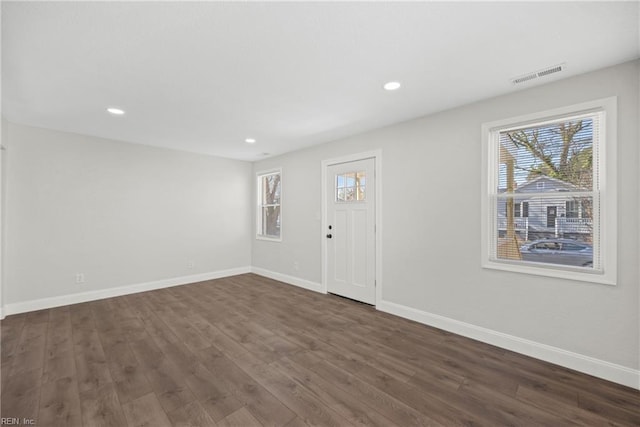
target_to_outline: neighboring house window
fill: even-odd
[[[580,205],[579,201],[575,200],[569,200],[565,202],[565,206],[566,218],[579,218],[580,216]]]
[[[282,175],[281,170],[265,172],[257,174],[258,211],[257,214],[257,238],[271,240],[281,240],[281,194],[282,185],[281,181]]]
[[[616,202],[615,198],[616,98],[610,98],[537,114],[489,123],[483,125],[483,243],[483,267],[611,284],[616,284]]]

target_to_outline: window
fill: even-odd
[[[574,200],[570,200],[566,201],[565,210],[567,218],[579,218],[584,219],[591,218],[592,206],[592,200],[589,198],[575,198]]]
[[[257,222],[257,238],[269,240],[281,240],[281,177],[282,175],[281,170],[276,170],[257,174],[258,203]]]
[[[615,284],[616,268],[615,131],[616,98],[610,98],[579,105],[483,125],[483,218],[482,227],[483,249],[483,267],[610,284]]]
[[[336,202],[345,202],[364,201],[366,197],[366,178],[364,170],[359,172],[352,172],[341,174],[336,176]]]
[[[567,218],[578,218],[580,217],[580,213],[579,202],[576,200],[569,200],[565,202],[566,219]]]
[[[562,246],[562,250],[571,251],[576,251],[583,250],[587,248],[587,246],[583,245],[576,244],[572,243],[564,243]]]

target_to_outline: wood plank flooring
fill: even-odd
[[[186,426],[431,426],[484,425],[489,426],[640,425],[640,392],[377,311],[371,307],[331,295],[322,295],[249,274],[212,281],[11,316],[1,322],[1,417],[32,420],[36,426]]]

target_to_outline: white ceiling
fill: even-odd
[[[254,160],[336,139],[471,102],[634,59],[640,57],[638,2],[424,3],[184,2],[2,2],[2,113],[8,120],[35,126],[245,160]],[[510,78],[565,62],[566,71],[517,86],[511,85]],[[386,93],[381,86],[390,79],[402,82],[401,90]],[[104,111],[109,105],[126,109],[126,116],[114,117]],[[251,146],[243,141],[250,136],[259,141]]]

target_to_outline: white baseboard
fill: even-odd
[[[542,360],[636,389],[640,389],[640,371],[555,347],[521,338],[423,311],[388,301],[379,301],[376,307],[379,310],[470,338]]]
[[[9,304],[5,305],[1,313],[3,316],[74,304],[142,292],[221,278],[247,273],[251,273],[251,267],[247,266],[238,268],[171,278],[137,284],[72,294],[68,295],[46,298]]]
[[[287,275],[280,273],[256,267],[252,267],[251,270],[252,273],[299,287],[320,293],[324,293],[322,289],[322,285],[318,283],[310,281],[296,277]]]

